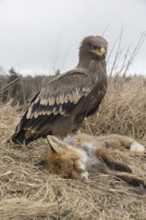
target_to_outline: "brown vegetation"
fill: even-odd
[[[107,219],[115,220],[122,219],[126,220],[133,219],[141,220],[146,218],[146,195],[141,195],[141,188],[134,188],[122,181],[119,181],[110,175],[102,174],[96,174],[90,178],[94,181],[90,184],[85,184],[75,180],[68,179],[64,179],[60,176],[50,174],[45,171],[40,171],[33,165],[39,161],[41,156],[48,148],[46,140],[39,140],[28,145],[29,146],[17,147],[5,143],[14,131],[16,125],[22,113],[8,103],[0,105],[0,153],[1,157],[0,164],[0,219],[26,219],[30,220],[51,219]],[[119,77],[114,77],[109,80],[108,91],[102,104],[97,114],[89,119],[85,120],[82,130],[93,134],[110,133],[117,133],[132,136],[142,143],[146,145],[146,79],[143,77],[137,77],[126,79]],[[146,179],[146,166],[145,159],[126,154],[127,153],[114,150],[115,157],[120,161],[129,164],[135,174]]]
[[[101,133],[105,134],[116,133],[133,136],[135,138],[140,140],[146,138],[146,78],[142,76],[138,77],[129,78],[125,78],[117,76],[118,77],[113,77],[109,79],[109,83],[108,90],[105,97],[103,102],[97,114],[88,120],[86,120],[84,126],[85,130],[88,129],[92,133],[98,135]]]
[[[12,106],[17,105],[17,104],[23,106],[21,107],[26,108],[27,105],[33,97],[43,86],[47,85],[47,83],[53,79],[53,77],[57,75],[58,73],[58,71],[55,75],[51,76],[46,76],[40,75],[33,77],[29,75],[27,76],[23,76],[18,73],[17,74],[13,68],[11,68],[10,72],[9,70],[9,75],[0,75],[0,102],[5,103],[6,103],[11,100],[11,102]]]

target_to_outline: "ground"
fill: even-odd
[[[17,147],[10,144],[6,144],[6,140],[11,136],[17,124],[22,113],[15,108],[8,105],[1,105],[0,110],[0,156],[1,154],[0,166],[0,219],[4,220],[11,219],[25,219],[29,220],[56,219],[81,219],[116,220],[122,219],[127,220],[131,219],[142,220],[146,219],[146,193],[140,195],[140,188],[135,188],[122,181],[117,180],[112,176],[104,174],[95,174],[91,176],[92,183],[87,184],[71,179],[64,179],[60,176],[51,174],[46,171],[38,170],[34,165],[48,148],[46,140],[40,140],[23,147]],[[119,160],[129,164],[135,174],[146,179],[146,159],[132,156],[130,156],[126,153],[122,152],[116,150],[114,155]]]

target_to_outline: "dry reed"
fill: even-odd
[[[131,219],[141,220],[146,219],[146,195],[139,195],[140,189],[134,188],[122,181],[117,180],[111,176],[103,174],[91,175],[92,184],[85,184],[75,180],[67,179],[42,171],[38,170],[34,165],[40,158],[44,151],[48,148],[46,140],[39,140],[32,143],[27,146],[21,147],[16,147],[5,143],[13,132],[22,112],[18,112],[17,108],[12,107],[8,104],[0,106],[0,153],[1,157],[0,164],[0,219],[4,220],[13,219],[41,220],[42,219],[80,219],[118,220],[122,219],[127,220]],[[131,136],[136,137],[144,143],[145,141],[146,119],[145,115],[146,107],[146,81],[143,77],[134,78],[129,81],[123,81],[123,78],[117,77],[110,79],[108,91],[102,104],[97,114],[86,121],[82,129],[94,134],[109,133],[114,133],[127,134]],[[134,173],[146,179],[146,166],[145,159],[132,156],[116,150],[115,154],[118,159],[128,163],[133,169]]]

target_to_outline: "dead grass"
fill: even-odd
[[[75,180],[61,178],[61,176],[57,176],[37,169],[34,165],[39,159],[43,153],[47,148],[47,144],[45,140],[40,140],[21,148],[4,143],[12,134],[21,114],[15,108],[11,108],[10,105],[0,106],[0,153],[1,157],[0,164],[0,219],[4,220],[11,219],[44,220],[51,219],[79,219],[118,220],[122,219],[127,220],[131,219],[142,220],[146,219],[146,195],[138,195],[135,189],[124,182],[116,180],[114,177],[103,174],[96,174],[90,178],[94,181],[88,185]],[[146,87],[144,79],[140,78],[123,84],[120,79],[110,81],[108,92],[98,114],[87,121],[82,130],[99,134],[100,132],[105,133],[114,133],[128,134],[139,139],[145,143],[146,119],[145,115],[146,107]],[[132,168],[135,174],[146,179],[146,163],[145,159],[140,158],[127,155],[122,152],[116,151],[115,154],[118,159],[129,164]]]
[[[121,77],[117,76],[110,79],[109,82],[108,90],[106,94],[103,102],[97,114],[91,117],[90,120],[86,122],[83,128],[88,129],[91,133],[95,134],[108,133],[119,133],[125,135],[130,135],[139,140],[144,139],[146,140],[146,78],[142,77],[135,77],[130,79],[126,81]]]

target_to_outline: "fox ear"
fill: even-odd
[[[65,142],[60,140],[54,136],[48,135],[47,138],[50,148],[53,154],[54,153],[65,153],[69,148],[69,147]]]

